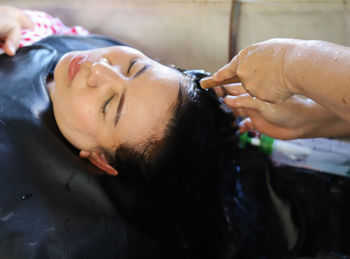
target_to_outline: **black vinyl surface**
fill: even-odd
[[[66,36],[48,38],[33,46],[20,49],[14,57],[0,55],[0,259],[82,258],[163,258],[176,257],[176,253],[169,255],[169,248],[141,229],[136,228],[121,216],[115,204],[106,193],[100,182],[101,176],[96,175],[97,169],[77,156],[61,136],[54,121],[49,99],[45,87],[47,74],[52,71],[58,59],[67,51],[109,46],[121,43],[109,39],[96,36],[84,38]],[[124,199],[129,199],[129,189],[124,185],[119,195],[125,195]],[[143,207],[147,205],[147,195],[142,194]]]

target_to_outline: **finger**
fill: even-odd
[[[229,88],[225,87],[228,85],[225,86],[224,85],[220,86],[217,86],[213,88],[213,89],[218,97],[226,97],[224,96],[228,95],[228,91],[226,90]]]
[[[243,108],[256,109],[258,110],[262,108],[262,102],[259,100],[250,96],[249,94],[241,94],[243,95],[235,96],[227,95],[224,99],[224,103],[230,107],[233,108]]]
[[[237,119],[237,117],[243,118],[246,118],[247,116],[246,110],[243,108],[234,108],[236,109],[232,109],[232,111]]]
[[[240,79],[236,76],[234,76],[226,80],[221,81],[217,81],[213,79],[213,77],[209,76],[211,77],[207,77],[200,80],[200,86],[204,89],[213,88],[211,87],[219,86],[227,84],[235,83],[239,83],[240,81]]]
[[[251,120],[252,119],[248,117],[241,121],[239,125],[239,129],[240,133],[245,133],[243,132],[251,131],[255,130],[254,126]]]
[[[227,93],[224,87],[222,86],[217,86],[212,88],[218,97],[222,97],[226,96]]]
[[[258,111],[254,110],[250,110],[247,112],[252,124],[247,126],[249,126],[249,127],[259,131],[261,133],[269,136],[274,138],[283,139],[289,139],[298,138],[298,133],[297,135],[298,130],[294,128],[288,128],[271,123],[267,121],[262,117]]]
[[[236,71],[237,71],[238,63],[238,55],[234,56],[231,61],[227,64],[221,68],[213,75],[213,79],[218,82],[222,82],[223,81],[237,76]]]
[[[227,95],[237,96],[238,95],[247,94],[247,92],[240,83],[236,83],[234,84],[230,84],[221,86],[217,86],[213,88],[213,89],[218,97],[224,97]]]
[[[231,95],[236,96],[238,95],[247,94],[246,90],[243,87],[241,83],[237,83],[235,84],[231,84],[222,86],[225,88],[226,95]]]
[[[18,48],[21,36],[21,30],[19,26],[15,26],[12,30],[10,30],[7,36],[4,44],[3,47],[4,50],[7,55],[11,56],[15,55],[16,51]]]

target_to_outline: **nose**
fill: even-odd
[[[110,62],[106,59],[105,58],[101,58],[100,60],[92,64],[90,74],[87,80],[87,83],[88,87],[101,87],[106,86],[113,87],[115,91],[120,91],[125,86],[126,78],[123,74],[120,67],[116,66],[112,66]]]

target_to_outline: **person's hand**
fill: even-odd
[[[216,85],[222,82],[229,83],[231,79],[237,81],[237,76],[242,83],[242,85],[250,95],[264,101],[274,103],[281,103],[294,94],[293,89],[285,74],[285,64],[289,54],[297,44],[299,40],[287,39],[274,39],[252,45],[240,51],[230,62],[215,73],[212,78],[216,83]]]
[[[21,29],[33,29],[34,24],[29,18],[18,9],[14,7],[8,6],[0,6],[0,11],[1,15],[0,20],[0,38],[3,42],[3,48],[6,54],[10,56],[13,56],[18,48],[21,37]]]
[[[302,127],[300,127],[304,119],[300,114],[296,113],[296,108],[301,108],[300,106],[305,107],[307,104],[307,100],[302,100],[302,98],[295,96],[292,97],[282,104],[275,104],[264,102],[249,95],[241,84],[233,84],[220,87],[215,87],[214,89],[219,97],[224,97],[224,103],[231,108],[235,115],[243,118],[239,126],[239,129],[241,133],[252,130],[257,130],[262,133],[275,138],[284,139],[291,139],[301,137],[302,133]]]
[[[247,93],[236,98],[232,96],[225,97],[225,103],[232,107],[236,106],[238,107],[243,106],[247,108],[239,108],[239,114],[244,117],[239,126],[240,133],[243,133],[247,131],[256,130],[266,135],[280,139],[292,139],[304,137],[304,125],[300,125],[302,119],[297,117],[299,114],[295,112],[294,106],[298,105],[298,98],[293,96],[282,104],[273,104],[261,101],[253,98]]]
[[[327,109],[311,100],[306,98],[295,95],[289,98],[282,104],[274,104],[262,101],[249,95],[241,84],[231,84],[231,85],[216,87],[214,89],[219,97],[223,97],[225,104],[229,106],[236,115],[244,118],[240,124],[239,129],[241,133],[251,130],[255,130],[272,137],[280,139],[290,139],[310,137],[318,137],[327,134],[337,136],[348,133],[341,130],[344,126],[344,121]],[[349,128],[349,124],[345,124],[345,128]]]

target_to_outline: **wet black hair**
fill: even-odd
[[[203,71],[197,70],[193,71],[181,71],[188,82],[186,88],[192,88],[191,91],[184,91],[181,103],[175,108],[173,116],[168,125],[164,137],[161,141],[152,143],[147,152],[137,151],[131,147],[120,146],[111,159],[111,164],[118,170],[120,182],[128,178],[134,178],[132,190],[137,193],[146,185],[150,188],[147,192],[157,201],[161,208],[148,205],[142,210],[143,215],[148,210],[155,212],[150,216],[142,216],[149,219],[146,224],[152,225],[149,221],[155,221],[153,215],[158,211],[174,225],[174,232],[178,234],[177,242],[191,258],[229,258],[228,254],[232,254],[234,249],[234,243],[222,204],[219,185],[224,171],[230,171],[231,175],[234,167],[234,158],[238,148],[236,129],[232,112],[219,100],[213,90],[202,90],[199,85],[199,80],[208,74]],[[129,203],[123,211],[129,210],[128,219],[136,217],[131,207],[139,209],[146,203],[136,202],[134,207]],[[159,224],[162,218],[153,224]],[[181,258],[187,258],[183,254]],[[131,197],[135,194],[131,192]]]
[[[196,70],[194,71],[182,71],[187,83],[183,95],[168,125],[163,139],[151,143],[144,151],[121,145],[110,160],[119,173],[118,177],[104,178],[104,189],[119,210],[130,223],[166,247],[166,257],[160,256],[159,258],[203,259],[208,258],[222,259],[245,258],[294,258],[299,243],[294,246],[289,244],[285,229],[285,222],[281,220],[277,196],[290,197],[285,186],[278,188],[278,195],[273,190],[270,179],[277,179],[270,161],[253,146],[242,150],[239,146],[239,139],[233,113],[216,95],[213,90],[204,90],[199,87],[199,80],[208,73]],[[288,205],[293,203],[291,198],[286,198]]]

